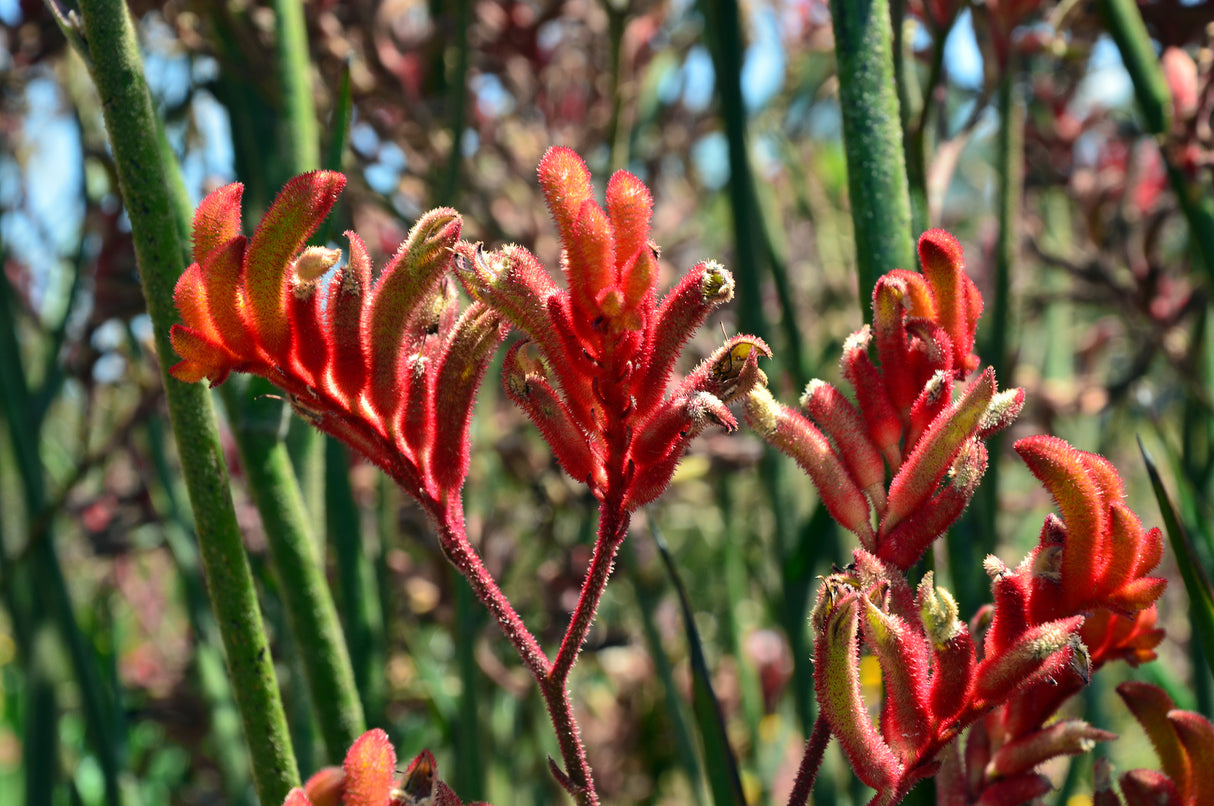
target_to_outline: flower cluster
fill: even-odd
[[[1133,665],[1153,659],[1164,632],[1156,627],[1155,601],[1163,592],[1166,580],[1148,575],[1162,557],[1163,541],[1159,528],[1145,529],[1123,500],[1125,492],[1120,475],[1106,459],[1077,449],[1054,437],[1037,436],[1017,441],[1015,450],[1056,500],[1061,516],[1047,515],[1036,547],[1013,571],[991,556],[985,565],[993,580],[994,609],[985,644],[986,657],[1047,625],[1071,624],[1072,660],[1045,677],[1022,682],[1011,696],[971,729],[963,756],[953,748],[952,767],[941,774],[937,784],[954,792],[960,803],[1014,804],[1049,792],[1050,782],[1033,769],[1052,756],[1084,752],[1094,741],[1114,738],[1076,719],[1050,721],[1066,701],[1088,683],[1090,673],[1112,660],[1123,659]]]
[[[249,240],[241,234],[241,185],[234,183],[209,194],[200,205],[193,220],[195,261],[179,280],[174,295],[184,323],[171,328],[172,343],[183,360],[170,369],[180,381],[222,383],[232,370],[260,375],[286,391],[295,410],[318,427],[360,450],[412,493],[437,502],[460,489],[470,460],[467,433],[475,393],[493,352],[505,333],[498,313],[480,303],[459,312],[455,285],[446,280],[461,229],[461,219],[452,209],[435,209],[418,221],[397,253],[381,271],[374,273],[364,242],[351,231],[348,262],[329,277],[342,256],[339,250],[304,245],[329,212],[346,180],[341,174],[321,171],[298,176],[283,189]]]
[[[918,247],[924,273],[895,270],[878,279],[873,296],[873,324],[857,331],[845,342],[841,370],[857,396],[855,406],[831,384],[817,379],[807,385],[799,411],[778,403],[764,386],[754,388],[746,400],[746,420],[770,443],[796,460],[812,479],[833,519],[857,535],[866,551],[904,571],[916,562],[929,545],[960,516],[986,470],[987,456],[984,440],[1013,421],[1023,405],[1023,389],[998,392],[992,369],[982,373],[954,400],[955,385],[979,366],[973,351],[975,331],[983,303],[972,281],[965,274],[961,248],[950,234],[936,229],[923,234]],[[893,479],[886,485],[887,465]],[[871,359],[874,346],[879,364]]]
[[[1161,761],[1162,771],[1138,769],[1123,774],[1114,786],[1107,764],[1098,763],[1093,806],[1194,806],[1214,802],[1214,724],[1198,713],[1178,709],[1165,691],[1153,685],[1130,681],[1117,686],[1118,693],[1145,730]]]
[[[437,766],[431,753],[424,749],[409,765],[399,786],[395,784],[396,754],[387,734],[378,728],[361,735],[349,749],[342,767],[327,767],[314,774],[303,787],[291,789],[282,806],[462,806],[462,802],[449,785],[437,777]]]
[[[763,386],[753,389],[747,399],[747,419],[769,442],[798,461],[812,479],[832,516],[861,539],[853,564],[824,580],[813,613],[816,693],[822,716],[848,756],[858,777],[877,791],[872,805],[897,803],[919,780],[934,775],[945,803],[1014,806],[1048,791],[1050,783],[1035,770],[1044,761],[1114,737],[1079,720],[1047,721],[1088,680],[1092,670],[1110,659],[1147,660],[1163,634],[1154,628],[1154,603],[1165,582],[1146,575],[1159,562],[1163,541],[1158,529],[1146,530],[1125,503],[1122,481],[1110,463],[1049,436],[1021,439],[1015,448],[1058,504],[1062,516],[1047,516],[1038,547],[1013,571],[991,556],[985,565],[993,580],[994,607],[968,625],[959,618],[957,602],[928,572],[913,590],[905,573],[960,515],[986,469],[985,439],[1014,420],[1023,405],[1023,390],[998,391],[992,370],[981,371],[972,347],[982,300],[964,272],[961,250],[950,234],[928,231],[918,243],[923,272],[893,271],[878,280],[873,295],[873,322],[845,343],[841,371],[856,393],[856,404],[823,380],[809,383],[798,411],[777,403]],[[880,664],[884,689],[878,724],[873,724],[861,692],[861,647]],[[969,727],[963,755],[958,737]],[[954,387],[970,379],[954,401]]]
[[[682,348],[712,310],[733,298],[733,276],[711,260],[697,264],[663,300],[657,301],[658,250],[648,239],[653,200],[643,182],[625,170],[614,174],[607,185],[605,210],[595,199],[588,169],[574,151],[559,147],[550,149],[539,165],[539,181],[559,231],[566,288],[561,288],[530,251],[516,245],[490,252],[471,246],[462,247],[459,276],[473,297],[490,303],[529,338],[512,345],[503,363],[506,392],[537,426],[567,474],[588,485],[599,500],[614,511],[627,512],[653,500],[665,489],[689,441],[710,425],[736,428],[736,420],[725,404],[747,393],[763,377],[756,359],[770,354],[766,345],[754,337],[738,336],[729,340],[667,394],[667,386]]]

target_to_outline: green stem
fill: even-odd
[[[263,804],[281,803],[299,778],[248,561],[238,527],[209,394],[201,385],[180,383],[168,376],[166,361],[161,365],[169,412],[196,521],[203,563],[251,756],[256,789]],[[82,0],[80,7],[91,58],[91,72],[100,97],[125,205],[129,216],[143,290],[153,324],[158,354],[166,358],[174,354],[167,335],[176,317],[172,289],[184,266],[189,205],[175,164],[162,148],[163,137],[142,70],[133,23],[121,0]]]
[[[234,433],[249,489],[265,529],[272,565],[279,581],[287,622],[299,649],[311,703],[330,761],[342,759],[347,749],[365,729],[363,710],[332,594],[320,566],[305,507],[285,443],[280,438],[281,403],[263,398],[257,390],[264,382],[257,378],[243,395],[232,382],[223,387],[225,404],[241,415],[235,419]]]
[[[325,440],[326,452],[325,511],[328,542],[332,547],[336,562],[342,621],[357,687],[365,713],[370,723],[379,724],[383,701],[384,663],[382,647],[383,634],[377,595],[377,586],[369,560],[365,552],[359,527],[360,517],[349,478],[349,462],[345,447],[334,438],[328,436]]]
[[[317,169],[320,165],[319,136],[315,106],[313,101],[312,72],[309,56],[304,12],[300,0],[275,0],[276,23],[275,27],[277,76],[279,80],[283,118],[281,139],[286,149],[286,166],[292,175]]]
[[[730,171],[728,190],[732,214],[736,265],[747,269],[735,272],[739,329],[768,341],[768,328],[763,312],[760,282],[765,254],[761,246],[747,140],[746,111],[741,89],[742,56],[745,52],[741,35],[742,28],[737,0],[704,0],[703,5],[707,31],[713,32],[712,54],[728,150]]]
[[[945,45],[950,28],[937,35],[934,43],[928,79],[925,85],[922,106],[913,124],[904,130],[907,172],[913,219],[913,232],[924,232],[931,224],[931,204],[928,185],[928,164],[926,152],[926,133],[928,121],[936,108],[937,88],[943,76]],[[903,114],[909,118],[909,110],[903,110]],[[900,105],[903,100],[899,94]]]
[[[871,321],[869,301],[878,276],[892,269],[915,267],[907,174],[899,124],[900,114],[894,82],[889,8],[886,0],[832,0],[830,6],[836,45],[836,56],[851,209],[856,247],[860,303],[865,321]]]
[[[463,157],[462,151],[463,135],[466,124],[467,82],[470,60],[469,32],[472,22],[471,0],[456,0],[455,5],[454,44],[454,58],[447,86],[450,115],[451,149],[443,175],[438,199],[440,204],[453,206],[458,202],[460,176]]]
[[[1108,30],[1118,47],[1124,64],[1129,75],[1148,131],[1156,135],[1166,135],[1170,128],[1171,99],[1166,80],[1159,65],[1158,58],[1135,0],[1100,0],[1099,6]]]

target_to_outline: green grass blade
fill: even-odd
[[[712,682],[690,602],[669,550],[656,524],[651,518],[650,531],[678,597],[688,643],[693,681],[693,710],[703,746],[709,789],[717,806],[728,804],[745,806],[746,802],[736,758],[729,743],[724,716],[713,689]]]
[[[1190,616],[1193,626],[1195,640],[1199,640],[1206,657],[1214,656],[1214,588],[1202,564],[1196,549],[1178,516],[1166,491],[1154,461],[1139,438],[1139,446],[1164,523],[1164,527],[1181,573],[1190,601]]]
[[[675,752],[678,763],[690,783],[696,806],[703,805],[703,793],[700,784],[702,775],[693,737],[687,721],[684,704],[680,699],[670,660],[662,644],[661,635],[657,622],[657,609],[660,598],[657,581],[647,578],[638,565],[631,541],[626,541],[621,549],[620,562],[624,566],[621,577],[631,581],[641,617],[641,624],[649,654],[662,687],[664,709],[675,743]]]

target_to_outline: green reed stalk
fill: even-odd
[[[889,6],[886,0],[832,0],[830,6],[836,46],[836,55],[851,210],[854,230],[859,281],[859,301],[865,321],[871,321],[870,299],[877,278],[891,269],[916,267],[911,225],[910,197],[900,127],[900,114],[894,79]]]

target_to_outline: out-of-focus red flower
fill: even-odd
[[[1161,761],[1162,771],[1146,770],[1131,770],[1119,778],[1120,792],[1113,788],[1107,767],[1098,769],[1094,806],[1198,806],[1214,802],[1214,724],[1200,714],[1178,709],[1166,692],[1154,685],[1129,680],[1117,687],[1118,693],[1146,732]]]

